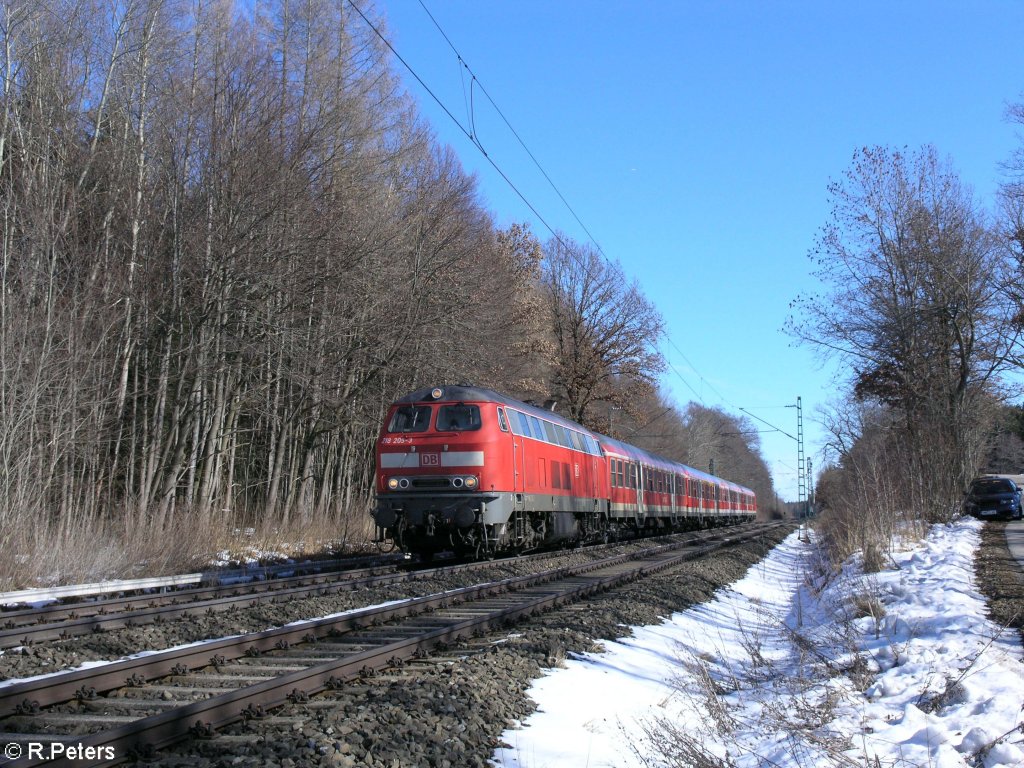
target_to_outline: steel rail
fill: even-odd
[[[347,564],[355,565],[359,561],[381,561],[389,558],[383,555],[377,555],[318,561],[310,560],[292,563],[282,563],[218,571],[209,570],[196,573],[122,580],[106,580],[99,582],[64,585],[0,592],[0,609],[10,606],[78,597],[96,597],[113,593],[127,593],[203,584],[207,585],[241,583],[246,579],[256,582],[282,578],[276,574],[288,572],[302,572],[307,575],[327,570],[335,572]],[[376,563],[370,565],[359,565],[360,569],[376,567]]]
[[[182,673],[183,668],[208,667],[212,662],[223,664],[225,659],[288,646],[289,637],[308,642],[339,631],[353,631],[399,617],[416,616],[424,612],[516,590],[526,598],[519,606],[502,607],[470,619],[456,619],[445,626],[428,628],[414,636],[352,654],[138,720],[100,733],[73,739],[75,744],[87,747],[115,747],[117,758],[112,761],[84,762],[76,759],[73,764],[109,765],[126,758],[129,751],[148,745],[158,748],[181,738],[198,722],[205,731],[214,730],[259,708],[282,705],[291,697],[316,693],[368,668],[380,668],[395,659],[403,659],[445,641],[461,639],[467,632],[495,627],[501,623],[635,579],[703,555],[715,549],[761,534],[759,529],[742,536],[732,532],[699,547],[677,552],[693,543],[678,543],[615,556],[585,564],[463,589],[380,608],[369,609],[244,636],[206,643],[94,668],[32,680],[0,690],[0,713],[10,714],[26,707],[25,696],[34,694],[51,703],[70,700],[86,681],[99,691],[125,686],[127,679],[142,672],[147,679]],[[546,583],[547,587],[540,595],[530,595],[527,590]],[[16,765],[36,765],[41,763],[21,760]],[[587,576],[594,571],[610,571],[602,575]]]
[[[367,566],[345,570],[303,574],[270,579],[194,587],[169,592],[128,595],[83,602],[54,604],[37,607],[0,611],[0,625],[4,629],[0,634],[0,648],[4,648],[8,631],[35,624],[55,624],[60,621],[98,615],[128,613],[165,605],[183,604],[234,596],[263,594],[298,586],[312,586],[318,584],[329,584],[338,579],[355,579],[395,572],[402,564],[394,563]]]
[[[335,616],[294,623],[277,628],[189,645],[88,668],[34,678],[0,688],[0,717],[15,714],[27,698],[39,708],[70,700],[84,687],[98,693],[123,687],[127,680],[141,677],[148,680],[168,675],[181,668],[196,669],[211,665],[212,658],[230,660],[300,642],[310,635],[321,638],[332,632],[346,632],[400,618],[446,607],[454,603],[532,586],[552,579],[583,573],[638,557],[651,550],[641,553],[627,553],[577,566],[567,566],[543,572],[448,591],[389,605],[354,610]],[[686,542],[668,546],[675,548],[690,546]]]
[[[72,605],[57,605],[22,611],[0,613],[0,651],[104,631],[155,623],[200,613],[219,612],[252,606],[264,601],[291,600],[305,597],[322,596],[365,587],[380,586],[431,577],[438,574],[485,568],[502,562],[498,560],[405,570],[399,565],[381,565],[346,571],[306,575],[224,586],[189,589],[158,595],[139,595]],[[510,559],[512,563],[553,556],[549,551]],[[696,540],[714,532],[703,531],[696,534]],[[614,544],[596,545],[593,549],[612,548]]]

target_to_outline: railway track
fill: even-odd
[[[361,568],[225,585],[179,589],[168,593],[127,595],[68,604],[64,603],[32,608],[10,610],[0,613],[0,650],[34,646],[41,643],[182,618],[188,616],[232,611],[260,604],[296,600],[389,585],[431,577],[440,574],[485,568],[499,561],[476,562],[426,568],[397,558],[394,562]],[[542,553],[509,560],[523,563],[534,558],[550,557],[552,553]]]
[[[193,614],[225,611],[253,605],[266,601],[298,599],[314,595],[324,595],[375,585],[398,582],[416,573],[407,569],[400,560],[391,564],[229,585],[180,589],[169,593],[129,595],[69,604],[59,604],[0,613],[0,650],[120,628],[160,622]]]
[[[433,648],[500,627],[551,607],[576,600],[763,533],[763,527],[747,526],[707,535],[701,540],[651,547],[639,553],[614,555],[579,566],[560,568],[387,605],[289,625],[271,630],[197,644],[0,688],[0,740],[28,751],[30,742],[43,751],[11,763],[18,766],[50,763],[51,749],[66,750],[53,764],[107,765],[193,735],[202,738],[239,719],[262,717],[272,708],[291,701],[300,701],[359,676],[429,652]],[[68,760],[67,748],[81,750]]]
[[[484,569],[502,562],[522,563],[553,556],[551,552],[540,552],[535,554],[504,559],[427,567],[399,559],[365,567],[230,584],[178,589],[168,592],[119,595],[80,602],[62,603],[0,612],[0,651],[121,629],[161,623],[191,616],[228,612],[267,603],[292,601],[390,585],[447,574]],[[589,549],[602,550],[617,545],[594,545]]]

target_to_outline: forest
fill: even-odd
[[[562,233],[535,233],[524,223],[500,226],[452,149],[438,141],[394,71],[383,16],[344,0],[276,0],[250,5],[217,0],[3,0],[0,138],[0,454],[0,588],[200,568],[212,559],[270,552],[296,554],[365,546],[370,532],[374,439],[388,403],[415,387],[468,382],[525,399],[556,400],[561,413],[594,429],[753,488],[767,517],[784,511],[761,454],[756,424],[701,403],[678,404],[662,389],[664,320],[622,265]],[[785,330],[838,364],[837,398],[824,412],[830,458],[810,484],[838,554],[881,545],[902,525],[951,520],[968,481],[979,472],[1019,472],[1024,466],[1024,422],[1019,405],[1024,298],[1024,149],[1007,159],[998,210],[985,210],[937,148],[863,147],[827,192],[832,211],[809,254],[822,290],[795,298]],[[1024,125],[1020,103],[1007,116]]]
[[[523,224],[499,228],[452,149],[439,143],[396,77],[381,38],[345,0],[277,0],[249,8],[226,2],[159,0],[4,0],[0,169],[2,284],[0,295],[0,588],[200,568],[219,552],[299,552],[363,545],[369,532],[374,438],[388,403],[413,388],[445,382],[472,382],[523,398],[556,399],[563,414],[633,443],[748,485],[769,501],[775,496],[754,432],[739,419],[704,405],[677,406],[659,391],[661,316],[619,264],[558,232],[543,240]]]

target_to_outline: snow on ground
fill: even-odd
[[[605,643],[606,652],[577,657],[537,681],[529,693],[540,708],[519,727],[504,732],[503,741],[512,745],[493,754],[494,765],[510,768],[673,766],[715,765],[804,767],[829,765],[886,767],[1024,766],[1024,737],[1018,729],[1024,719],[1024,651],[1015,632],[1002,630],[985,618],[985,601],[975,587],[971,560],[980,540],[981,522],[965,519],[949,526],[934,526],[925,540],[893,553],[891,570],[865,576],[855,561],[845,565],[842,578],[825,581],[817,570],[814,544],[795,532],[737,583],[719,593],[713,601],[674,615],[658,626],[635,628],[632,638]]]

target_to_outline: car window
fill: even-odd
[[[1009,480],[997,478],[986,479],[978,480],[973,483],[971,489],[971,493],[975,495],[979,495],[999,493],[1013,493],[1016,489],[1015,485]]]

